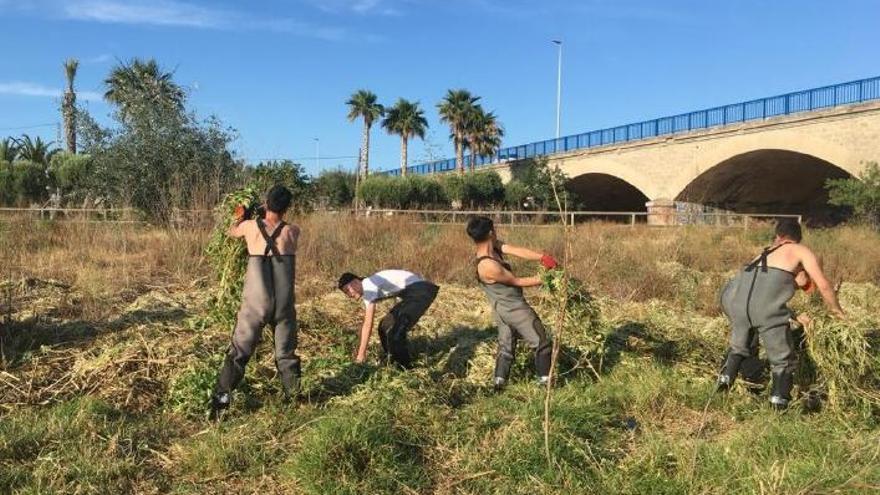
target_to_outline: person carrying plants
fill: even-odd
[[[539,276],[521,278],[514,275],[510,264],[503,259],[505,254],[533,261],[539,261],[547,269],[554,269],[559,265],[551,255],[504,243],[497,238],[492,219],[478,215],[469,220],[466,230],[476,247],[476,269],[477,279],[491,305],[498,330],[498,344],[493,385],[498,390],[503,389],[507,382],[514,358],[518,338],[524,340],[534,351],[535,367],[540,385],[546,386],[549,380],[551,361],[551,341],[541,320],[526,300],[523,293],[523,287],[540,286],[542,282]]]
[[[372,332],[377,302],[386,299],[399,298],[399,302],[392,307],[388,314],[381,319],[378,326],[378,331],[382,348],[400,368],[409,369],[412,365],[407,343],[407,334],[416,324],[432,304],[439,290],[438,286],[409,271],[396,269],[378,271],[364,279],[350,272],[343,273],[338,280],[338,288],[349,297],[356,300],[361,298],[365,305],[365,315],[359,335],[359,343],[353,354],[355,362],[361,363],[365,361],[369,339]]]
[[[729,348],[717,382],[718,391],[726,391],[731,388],[741,368],[749,374],[760,373],[760,367],[755,366],[759,341],[764,346],[771,369],[772,378],[770,404],[777,409],[785,409],[791,400],[792,378],[797,365],[797,353],[793,342],[791,325],[792,313],[787,305],[799,288],[809,291],[818,290],[826,305],[836,317],[845,318],[835,291],[825,275],[817,257],[809,248],[800,244],[802,236],[800,223],[785,218],[777,223],[773,243],[742,269],[726,284],[721,293],[721,306],[731,325]]]
[[[242,300],[230,346],[221,369],[211,402],[211,411],[213,418],[229,407],[232,392],[243,378],[246,365],[260,340],[264,326],[271,325],[274,329],[275,362],[280,376],[285,402],[299,394],[301,370],[300,358],[295,354],[297,343],[297,325],[295,305],[295,257],[300,230],[298,226],[288,224],[282,219],[292,202],[292,194],[285,186],[277,185],[269,190],[264,207],[264,214],[247,212],[243,206],[237,206],[234,221],[227,234],[235,238],[244,238],[249,255],[242,294]]]

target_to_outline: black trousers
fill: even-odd
[[[411,358],[408,348],[407,333],[411,330],[432,304],[439,290],[438,286],[430,282],[422,281],[411,284],[398,295],[400,301],[379,321],[378,332],[383,350],[390,355],[391,359],[401,367],[408,370],[411,366]]]

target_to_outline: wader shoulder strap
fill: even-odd
[[[766,272],[768,268],[768,261],[767,259],[770,254],[781,247],[787,244],[791,244],[791,242],[783,242],[775,246],[769,247],[764,248],[761,255],[747,266],[745,271],[751,271],[755,269],[759,264],[762,272]]]
[[[270,253],[275,256],[282,256],[276,245],[276,241],[284,227],[286,222],[281,221],[270,236],[263,221],[261,220],[257,220],[257,224],[260,232],[266,244],[266,248],[263,256],[268,256]]]

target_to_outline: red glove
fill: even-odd
[[[556,261],[554,257],[548,254],[544,254],[541,259],[541,263],[544,268],[548,269],[553,269],[559,266],[558,262]]]
[[[240,222],[244,220],[246,212],[246,209],[244,205],[237,205],[234,210],[234,213],[233,213],[235,221]]]

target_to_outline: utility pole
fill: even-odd
[[[561,104],[561,87],[562,67],[562,40],[551,40],[558,48],[557,80],[556,114],[556,132],[555,136],[558,140],[560,136],[560,126]]]

